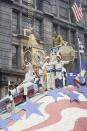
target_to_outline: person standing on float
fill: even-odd
[[[50,57],[48,55],[46,58],[46,61],[44,65],[43,66],[43,70],[45,67],[47,79],[47,90],[52,89],[56,88],[55,87],[55,82],[54,73],[55,75],[54,70],[54,65],[51,61],[50,63]]]
[[[63,83],[62,70],[62,64],[61,57],[58,53],[57,55],[55,65],[56,77],[55,81],[56,85],[56,88],[60,88],[63,87]]]
[[[60,53],[57,53],[57,55],[56,59],[57,59],[55,63],[56,79],[55,82],[56,80],[55,84],[56,82],[56,88],[60,88],[64,86],[65,86],[65,80],[66,82],[65,78],[66,80],[66,75],[67,73],[65,67],[64,69],[64,64],[68,64],[70,62],[68,61],[64,61],[63,62],[62,57]]]

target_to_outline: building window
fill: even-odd
[[[51,14],[52,13],[52,9],[51,2],[48,0],[43,0],[43,11],[46,13],[50,13]]]
[[[22,29],[25,29],[29,27],[30,25],[30,21],[27,15],[23,14],[22,15]]]
[[[67,41],[68,33],[68,29],[64,27],[60,27],[60,34],[63,38],[66,42]]]
[[[87,34],[84,34],[84,38],[85,48],[86,53],[87,51]]]
[[[37,10],[42,10],[42,2],[43,4],[42,0],[34,0],[34,5]]]
[[[67,0],[59,0],[59,14],[60,18],[67,19],[65,20],[69,19],[69,15],[68,2]]]
[[[18,46],[14,45],[12,45],[12,66],[13,68],[17,68],[18,66]]]
[[[53,34],[58,33],[58,25],[57,24],[53,24]]]
[[[18,33],[18,12],[14,12],[13,10],[12,15],[12,32],[16,34]]]
[[[52,12],[52,14],[56,16],[57,12],[56,14],[56,0],[51,0]]]
[[[35,24],[35,34],[37,38],[42,38],[42,20],[38,19],[36,19]]]
[[[71,43],[73,47],[75,47],[76,39],[76,31],[75,30],[71,30]]]

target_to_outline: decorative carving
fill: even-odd
[[[58,52],[60,52],[62,56],[63,61],[64,60],[73,61],[75,58],[75,51],[71,46],[67,46],[63,45],[65,46],[60,47]]]
[[[34,48],[32,52],[33,53],[32,57],[33,55],[32,60],[33,58],[33,63],[36,63],[39,67],[42,61],[43,62],[45,57],[44,50],[36,49]]]
[[[57,33],[55,33],[53,37],[53,47],[59,47],[65,45],[65,46],[69,43],[66,41],[64,41],[62,36],[61,35],[57,35]]]
[[[31,63],[31,53],[29,49],[27,49],[24,54],[24,61],[25,65],[29,63],[30,61]]]

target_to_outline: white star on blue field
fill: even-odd
[[[26,111],[26,119],[31,115],[34,113],[37,114],[41,116],[43,116],[43,114],[39,111],[38,107],[39,109],[39,106],[43,103],[36,103],[29,100],[29,101],[25,103],[22,107],[22,109]]]

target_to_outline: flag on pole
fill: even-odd
[[[74,0],[74,2],[71,8],[72,8],[72,10],[74,14],[75,18],[77,22],[81,22],[80,21],[83,17],[82,6],[80,0]]]

